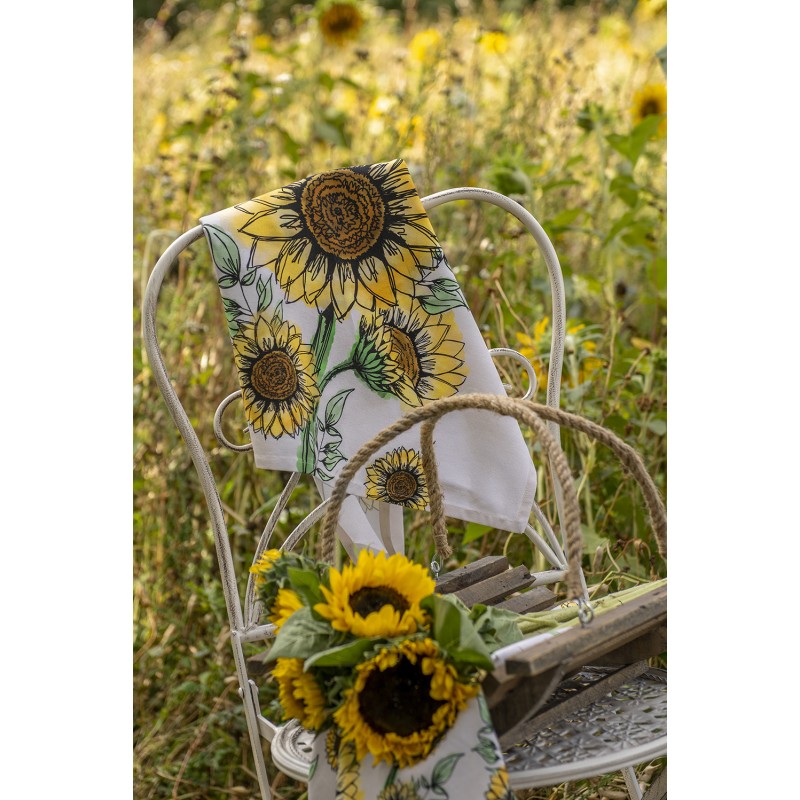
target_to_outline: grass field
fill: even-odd
[[[666,24],[665,3],[583,4],[567,7],[541,0],[533,5],[503,2],[446,4],[405,3],[406,15],[365,2],[337,21],[328,7],[278,5],[285,17],[247,1],[206,11],[165,3],[158,22],[138,26],[135,53],[134,341],[135,469],[134,576],[135,793],[138,798],[254,798],[257,788],[234,673],[224,602],[202,495],[182,440],[174,430],[143,353],[140,334],[142,289],[160,251],[201,216],[324,169],[405,157],[421,194],[461,185],[483,186],[513,196],[534,213],[556,246],[566,278],[568,334],[562,405],[611,428],[640,450],[661,491],[666,496]],[[162,339],[168,366],[199,434],[210,451],[240,572],[245,576],[260,532],[281,486],[281,476],[253,471],[249,456],[220,449],[211,433],[217,403],[237,387],[225,321],[208,254],[201,241],[184,259],[161,297]],[[432,221],[490,347],[518,347],[545,375],[550,333],[547,271],[518,222],[496,208],[459,203],[432,212]],[[584,567],[590,583],[611,591],[667,574],[647,527],[641,497],[610,455],[582,437],[565,434],[564,445],[578,480],[585,539]],[[543,564],[524,539],[452,520],[454,558],[462,561],[505,549],[513,562]],[[624,789],[620,776],[521,793],[525,798],[616,798]],[[279,524],[285,536],[316,503],[314,490],[307,484]],[[430,550],[424,518],[413,521],[408,553],[424,562]],[[304,788],[275,772],[275,797],[300,798]],[[539,502],[552,515],[552,488],[541,473]],[[523,392],[522,377],[509,372],[503,378]]]

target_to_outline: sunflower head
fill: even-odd
[[[341,730],[343,740],[354,742],[359,760],[370,752],[375,760],[406,767],[426,758],[438,739],[454,722],[458,713],[478,691],[477,685],[461,683],[454,667],[445,662],[433,639],[407,639],[395,646],[383,649],[371,659],[356,667],[356,679],[352,688],[346,692],[344,702],[334,713],[334,720]]]
[[[262,584],[268,579],[268,574],[275,564],[281,558],[282,552],[277,549],[271,549],[263,552],[250,568],[249,572],[254,574],[256,586]]]
[[[313,673],[303,671],[303,660],[298,658],[278,658],[272,673],[279,686],[279,698],[284,714],[285,721],[295,718],[308,730],[319,731],[330,714],[325,708],[325,697]]]
[[[364,23],[364,18],[362,12],[357,3],[344,0],[326,3],[321,6],[318,17],[319,28],[324,40],[328,43],[341,47],[357,37]]]
[[[391,637],[414,633],[425,618],[419,602],[434,591],[435,583],[422,566],[410,562],[405,556],[398,554],[388,557],[382,552],[376,555],[363,549],[356,564],[345,566],[341,573],[332,567],[329,572],[330,589],[322,584],[321,589],[326,602],[314,605],[314,610],[328,621],[335,630],[348,632],[358,637]]]
[[[275,316],[270,318],[262,312],[251,322],[242,325],[233,342],[246,416],[253,429],[277,439],[284,435],[294,436],[309,420],[319,398],[319,391],[316,384],[316,370],[310,346],[302,343],[301,334],[296,326]]]
[[[296,611],[303,607],[303,603],[297,593],[290,589],[286,588],[279,588],[276,598],[269,611],[269,619],[276,625],[276,630],[280,630],[283,625],[292,615]]]
[[[639,124],[647,117],[653,115],[664,117],[661,122],[658,129],[658,135],[662,137],[666,135],[667,93],[665,83],[647,84],[635,94],[631,110],[631,114],[634,124]]]
[[[389,394],[398,394],[401,390],[396,387],[398,383],[404,384],[403,392],[408,393],[413,391],[397,360],[393,347],[393,340],[391,329],[385,325],[385,314],[363,315],[359,321],[359,333],[351,357],[355,372],[372,390],[382,396]]]
[[[367,466],[366,497],[415,509],[422,510],[428,505],[429,500],[426,482],[420,455],[416,450],[399,447]]]

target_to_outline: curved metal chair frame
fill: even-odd
[[[262,800],[270,800],[269,780],[260,739],[270,741],[272,759],[284,773],[304,782],[308,777],[310,735],[295,722],[278,726],[261,714],[257,686],[248,673],[243,643],[270,639],[274,634],[274,626],[258,624],[261,611],[251,574],[246,588],[244,607],[239,596],[224,512],[207,456],[170,380],[157,337],[156,324],[157,303],[162,284],[181,252],[204,235],[199,225],[178,237],[160,257],[149,278],[143,304],[143,338],[153,374],[173,419],[185,441],[197,471],[209,511],[229,621],[234,658]],[[577,722],[565,737],[575,744],[582,736],[588,743],[571,748],[560,741],[549,748],[545,740],[537,744],[538,761],[524,758],[525,747],[510,748],[508,755],[511,786],[517,788],[544,786],[623,769],[630,794],[636,800],[642,797],[631,766],[666,753],[666,736],[644,737],[645,742],[618,742],[610,749],[602,748],[593,718],[589,714],[581,725]],[[563,277],[557,255],[543,228],[524,207],[502,194],[481,188],[455,188],[428,196],[421,201],[427,212],[445,203],[458,200],[477,200],[498,206],[515,216],[534,238],[547,266],[552,298],[552,334],[546,404],[558,409],[564,348],[566,315]],[[559,540],[542,511],[535,503],[533,512],[545,536],[529,524],[524,532],[553,568],[536,575],[534,586],[554,583],[565,577],[567,566],[564,542]],[[254,556],[254,562],[267,547],[276,525],[302,475],[293,472],[267,521]],[[627,690],[644,694],[639,715],[642,726],[663,724],[664,700],[649,684],[643,690],[639,686]],[[302,521],[284,542],[283,549],[293,549],[312,526],[324,516],[328,501],[324,501]],[[241,395],[237,390],[221,401],[214,418],[214,432],[220,443],[234,451],[250,451],[252,444],[237,445],[228,441],[221,430],[223,411]],[[516,351],[506,348],[490,350],[493,357],[512,357],[526,368],[530,384],[526,398],[534,392],[537,379],[528,361]],[[615,696],[627,688],[623,687],[608,697],[609,715],[617,714],[630,698]],[[558,513],[562,512],[561,488],[552,472]],[[650,673],[650,682],[664,682],[657,671]],[[549,422],[550,429],[560,442],[557,423]],[[655,723],[641,721],[655,709]]]

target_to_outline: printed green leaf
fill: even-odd
[[[238,284],[238,278],[233,276],[225,275],[218,280],[219,287],[224,289],[231,288]]]
[[[346,400],[350,393],[354,391],[352,388],[341,391],[331,398],[326,407],[325,418],[325,428],[329,428],[337,423],[341,417],[343,412]]]
[[[426,312],[432,315],[443,313],[459,307],[466,307],[466,304],[460,296],[449,295],[447,299],[439,299],[432,295],[425,295],[420,297],[420,302]]]
[[[308,779],[310,782],[313,778],[317,768],[319,756],[317,754],[314,758],[309,766]]]
[[[260,276],[257,282],[258,301],[257,310],[261,311],[267,308],[272,303],[272,285],[271,276],[265,283]]]
[[[456,280],[450,279],[437,279],[428,284],[434,296],[438,299],[449,299],[449,295],[461,295],[460,287]]]
[[[257,273],[257,269],[252,269],[247,271],[240,281],[243,286],[250,286],[254,281],[256,277]]]
[[[205,225],[204,230],[208,240],[213,260],[218,269],[225,275],[233,277],[238,281],[241,265],[240,253],[236,242],[225,232],[211,225]]]
[[[492,765],[497,761],[498,757],[496,749],[492,741],[479,734],[479,745],[473,748],[472,751],[478,753],[488,765]]]
[[[452,774],[458,761],[465,754],[461,753],[454,753],[439,761],[434,768],[431,780],[433,787],[440,786],[448,781]]]

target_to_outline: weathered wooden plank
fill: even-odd
[[[531,585],[535,579],[524,565],[516,567],[467,587],[454,593],[463,602],[470,607],[477,603],[491,604],[506,597],[511,593],[518,591]]]
[[[592,664],[598,666],[612,666],[620,664],[626,664],[660,655],[667,650],[667,625],[661,625],[637,638],[608,653],[593,660]]]
[[[667,800],[667,771],[665,767],[654,781],[649,786],[643,796],[642,800]]]
[[[546,708],[542,708],[549,698],[545,698],[545,702],[539,704],[541,710],[534,715],[530,713],[513,727],[502,732],[497,729],[502,747],[531,738],[538,731],[574,712],[594,702],[625,683],[646,671],[647,665],[644,660],[621,668],[598,680],[581,690]]]
[[[594,663],[603,656],[642,636],[649,631],[664,624],[667,616],[667,586],[662,586],[625,604],[597,616],[585,627],[577,626],[536,644],[529,652],[516,655],[505,663],[508,675],[535,675],[547,672],[558,664],[564,664],[567,670]]]
[[[442,594],[455,592],[490,577],[506,571],[509,567],[508,559],[504,556],[487,556],[463,567],[440,575],[436,584],[436,591]]]
[[[514,596],[495,604],[496,607],[522,614],[535,611],[545,610],[553,607],[557,601],[557,596],[551,591],[545,587],[534,587],[528,591]]]

